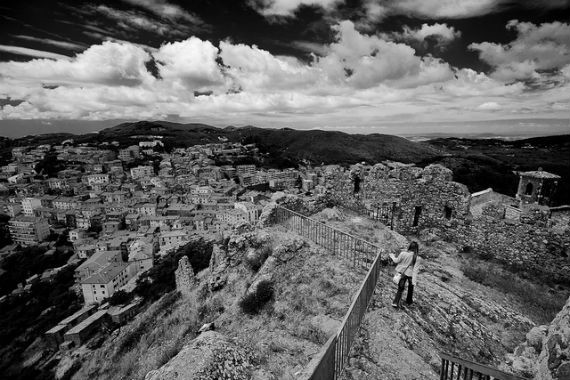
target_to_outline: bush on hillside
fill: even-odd
[[[265,304],[273,298],[274,294],[274,287],[272,282],[268,280],[263,280],[258,283],[256,290],[247,294],[239,301],[239,305],[242,311],[247,314],[258,314]]]
[[[118,305],[125,305],[129,303],[133,300],[134,296],[133,292],[129,293],[128,293],[122,290],[120,290],[116,292],[108,299],[109,304],[113,306]]]

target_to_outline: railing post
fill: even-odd
[[[337,255],[336,254],[336,230],[333,230],[332,234],[333,236],[332,235],[333,247],[333,254]]]

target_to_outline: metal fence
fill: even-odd
[[[338,379],[348,360],[350,349],[355,338],[374,292],[378,278],[383,250],[379,247],[371,243],[285,208],[277,207],[274,222],[285,226],[329,250],[336,255],[349,259],[354,267],[362,266],[369,269],[365,279],[361,285],[337,333],[328,341],[323,349],[324,353],[308,378],[310,380],[325,380]]]
[[[451,380],[455,379],[460,380],[525,380],[524,378],[497,370],[493,368],[455,357],[445,353],[440,353],[441,361],[440,380]]]
[[[347,233],[331,227],[319,221],[310,218],[288,209],[278,206],[275,212],[273,222],[283,225],[302,236],[311,240],[334,254],[345,258],[349,260],[354,267],[359,266],[368,269],[372,264],[377,255],[382,249],[378,246],[365,240]]]
[[[373,205],[365,205],[364,203],[354,204],[350,204],[340,205],[339,207],[356,212],[360,214],[364,215],[373,220],[377,220],[390,227],[390,229],[394,229],[394,219],[396,215],[398,208],[397,202],[382,202],[384,203]]]

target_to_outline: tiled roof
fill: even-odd
[[[128,264],[123,262],[111,262],[105,266],[101,268],[98,272],[92,275],[81,282],[83,284],[106,284],[110,282],[119,275],[122,271],[128,267]]]

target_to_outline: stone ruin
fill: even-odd
[[[193,288],[195,281],[195,277],[193,269],[191,265],[187,256],[184,256],[179,260],[178,267],[175,272],[175,276],[176,288],[184,297],[190,294]]]
[[[327,195],[333,203],[346,206],[355,209],[364,209],[373,212],[382,212],[388,215],[384,223],[392,225],[395,230],[402,233],[416,233],[425,228],[434,227],[453,227],[457,225],[463,225],[470,217],[469,209],[470,193],[465,185],[452,181],[452,171],[441,165],[430,165],[423,169],[413,165],[394,162],[384,162],[373,166],[355,165],[349,170],[339,167],[333,167],[325,172],[325,179],[327,190]]]

